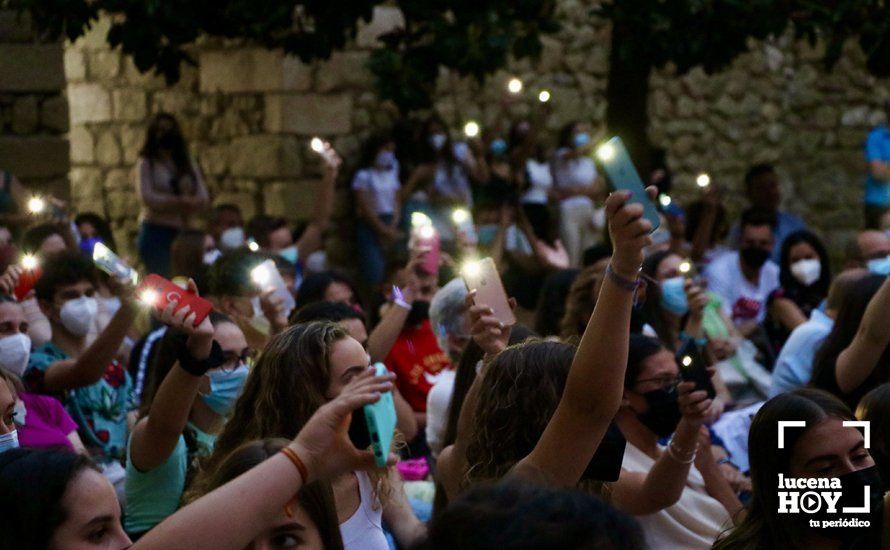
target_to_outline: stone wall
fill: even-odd
[[[259,210],[297,220],[309,217],[317,176],[317,158],[308,148],[308,139],[317,134],[331,140],[348,161],[370,130],[393,122],[395,109],[376,100],[365,62],[380,33],[400,23],[401,16],[395,8],[376,8],[374,21],[362,28],[354,45],[329,61],[308,66],[275,52],[207,42],[194,50],[200,68],[185,68],[181,82],[170,89],[157,77],[140,75],[131,62],[106,46],[107,21],[65,49],[64,62],[70,118],[72,196],[78,208],[96,210],[109,216],[121,242],[134,242],[138,206],[132,172],[149,115],[162,109],[179,117],[216,202],[237,202],[248,216]],[[653,75],[650,102],[652,142],[667,149],[680,200],[691,200],[698,192],[692,182],[698,172],[707,171],[723,186],[733,212],[741,209],[741,180],[746,166],[759,160],[777,163],[784,180],[787,206],[822,231],[836,251],[859,225],[863,166],[861,146],[869,127],[880,119],[880,98],[886,96],[888,85],[867,75],[861,53],[850,47],[833,72],[825,74],[819,63],[820,51],[784,38],[766,42],[755,42],[727,71],[708,77],[699,70],[678,78],[668,68]],[[437,83],[436,110],[458,129],[468,119],[478,120],[484,128],[506,130],[509,120],[545,108],[550,139],[564,122],[575,119],[591,120],[597,137],[604,136],[605,91],[608,67],[609,26],[589,16],[592,0],[560,0],[562,32],[545,39],[542,59],[515,63],[483,85],[442,72]],[[510,76],[522,77],[526,90],[517,97],[507,95],[503,87]],[[346,223],[348,191],[342,182],[338,210]],[[543,108],[536,100],[537,91],[545,88],[552,92],[552,101]],[[341,222],[339,236],[349,239],[349,224]],[[45,105],[47,100],[38,98],[29,104]]]
[[[68,107],[64,96],[65,78],[62,63],[63,48],[60,43],[41,43],[31,31],[29,22],[8,11],[0,11],[0,169],[13,173],[28,187],[38,192],[50,192],[62,198],[68,198],[69,149],[65,135],[69,125]]]

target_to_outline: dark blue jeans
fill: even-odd
[[[138,254],[148,273],[153,273],[170,278],[170,250],[172,242],[180,232],[178,228],[147,222],[141,223],[138,239]]]
[[[381,283],[385,275],[387,250],[385,245],[381,241],[379,236],[370,224],[362,218],[356,221],[356,241],[359,257],[359,266],[362,278],[367,285],[375,287]],[[386,225],[392,225],[393,215],[378,215],[379,219]]]

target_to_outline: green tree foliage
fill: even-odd
[[[51,39],[63,37],[74,40],[83,35],[100,15],[110,15],[113,23],[107,37],[109,44],[130,56],[140,71],[161,73],[170,84],[178,81],[182,64],[197,64],[189,54],[189,47],[202,37],[233,39],[296,55],[304,62],[327,58],[354,38],[360,21],[370,21],[375,4],[397,5],[404,14],[405,26],[382,37],[387,47],[375,50],[370,62],[380,97],[394,101],[403,112],[430,107],[435,82],[441,67],[481,80],[506,64],[508,58],[536,57],[541,52],[540,33],[555,32],[559,28],[553,17],[556,0],[408,0],[392,2],[372,0],[1,0],[11,7],[29,11],[39,29]]]

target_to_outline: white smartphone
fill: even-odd
[[[469,291],[476,290],[475,303],[481,305],[486,305],[492,309],[496,318],[507,327],[516,324],[516,318],[509,304],[508,298],[495,264],[491,258],[485,258],[476,262],[472,262],[464,266],[462,274],[465,283]]]

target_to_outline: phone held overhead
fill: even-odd
[[[492,258],[485,258],[481,260],[466,262],[461,271],[466,287],[470,291],[476,290],[475,303],[487,306],[492,309],[494,317],[505,326],[513,326],[517,321],[509,303],[508,298],[495,264]]]
[[[595,154],[608,176],[612,188],[616,191],[631,191],[631,197],[628,202],[641,204],[644,208],[643,217],[649,221],[652,225],[650,233],[655,231],[660,226],[660,216],[654,203],[649,199],[642,181],[630,158],[628,151],[620,138],[616,136],[610,139],[596,149]],[[666,201],[670,205],[670,198],[666,195],[662,195]]]

